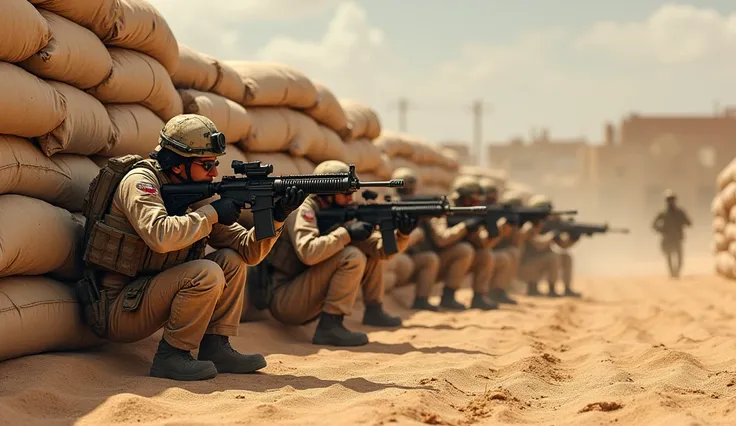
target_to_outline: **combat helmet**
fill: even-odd
[[[667,200],[672,200],[676,199],[676,195],[672,189],[666,189],[663,194],[666,201]]]
[[[182,114],[174,117],[168,121],[162,129],[159,136],[159,145],[155,151],[159,151],[163,148],[168,149],[183,157],[198,157],[221,156],[225,154],[226,146],[226,140],[224,135],[218,131],[214,123],[205,116],[194,114]]]
[[[454,181],[452,185],[452,199],[455,200],[459,199],[461,197],[472,196],[476,196],[481,194],[481,188],[477,181],[475,177],[469,176],[458,176]]]
[[[336,160],[327,160],[317,165],[314,170],[314,174],[327,174],[344,173],[349,172],[350,168],[346,163]]]
[[[523,200],[520,193],[510,190],[505,192],[501,198],[501,203],[509,205],[513,207],[523,207]]]
[[[529,207],[544,207],[552,209],[552,203],[550,199],[544,195],[536,194],[529,198],[528,203]]]

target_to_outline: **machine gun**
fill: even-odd
[[[499,219],[504,218],[513,225],[520,226],[527,222],[538,223],[539,221],[547,219],[550,215],[573,215],[577,214],[577,210],[559,211],[554,211],[546,207],[516,207],[506,204],[496,205],[487,206],[487,213],[484,219],[483,224],[491,238],[497,237],[499,234],[497,223]],[[448,218],[448,225],[453,226],[465,220],[467,218]]]
[[[627,228],[613,228],[606,224],[596,224],[576,222],[571,219],[567,220],[548,221],[544,224],[542,230],[543,233],[549,232],[553,232],[557,235],[563,233],[567,233],[572,236],[583,236],[581,235],[592,236],[593,234],[606,233],[612,233],[629,234],[630,230]]]
[[[410,201],[388,202],[384,204],[375,203],[322,209],[317,212],[317,223],[321,233],[328,232],[333,226],[347,222],[354,219],[372,224],[379,227],[381,233],[386,254],[393,254],[398,252],[394,231],[396,229],[395,220],[396,216],[401,213],[412,215],[418,219],[426,217],[481,215],[486,215],[486,206],[468,207],[454,207],[450,205],[448,200],[444,197],[439,199],[426,201]],[[376,198],[367,190],[362,196],[368,201]]]
[[[195,203],[218,194],[222,197],[235,199],[249,206],[253,213],[256,237],[257,241],[275,236],[275,229],[273,223],[273,210],[275,197],[284,195],[287,188],[292,186],[309,194],[328,195],[341,194],[350,194],[363,187],[389,187],[394,188],[403,187],[404,180],[360,182],[355,171],[355,165],[351,164],[348,172],[340,173],[269,176],[273,171],[273,165],[267,164],[261,165],[260,161],[246,162],[233,160],[231,164],[235,174],[244,176],[224,176],[221,182],[203,182],[168,184],[162,185],[161,193],[167,212],[171,215],[184,215],[191,204]]]

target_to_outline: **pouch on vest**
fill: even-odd
[[[142,278],[135,280],[124,287],[121,293],[120,297],[122,297],[122,311],[127,312],[134,312],[138,310],[148,286],[152,280],[153,277],[142,277]]]
[[[267,262],[263,261],[256,265],[247,267],[247,282],[246,282],[249,298],[252,304],[256,309],[261,310],[267,309],[270,305],[273,298],[273,287],[272,276],[273,268]]]
[[[96,275],[93,271],[86,270],[83,278],[75,284],[75,291],[81,307],[83,322],[88,325],[97,336],[103,339],[107,337],[108,329],[109,302],[106,290],[102,289]]]

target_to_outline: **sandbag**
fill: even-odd
[[[248,138],[251,133],[252,125],[250,118],[245,108],[239,104],[222,96],[212,93],[207,93],[192,89],[179,90],[179,94],[182,100],[184,113],[189,114],[189,113],[202,115],[211,119],[219,131],[224,134],[228,143],[234,143]]]
[[[730,243],[727,250],[728,252],[731,256],[736,258],[736,241],[734,241]]]
[[[727,222],[725,218],[721,217],[714,217],[713,221],[712,222],[712,231],[721,233],[724,232]]]
[[[348,125],[347,117],[344,110],[335,96],[326,86],[317,82],[313,82],[314,86],[317,90],[318,98],[317,105],[304,111],[317,121],[335,131],[342,140],[348,140],[353,133]]]
[[[263,164],[273,164],[273,172],[271,176],[288,175],[292,175],[299,174],[299,170],[296,165],[293,157],[286,153],[275,153],[265,153],[249,154],[248,157],[249,161],[259,161]]]
[[[714,216],[718,216],[727,217],[729,210],[725,209],[723,201],[720,194],[716,194],[711,204],[711,212]],[[511,184],[507,185],[508,186]]]
[[[729,210],[736,205],[736,182],[732,182],[727,185],[720,193],[720,198],[722,201],[724,210]]]
[[[74,280],[80,278],[81,254],[76,251],[83,234],[84,225],[68,211],[54,206],[44,201],[16,194],[0,195],[0,277],[16,275],[39,275],[48,273],[60,279]],[[42,241],[30,236],[42,236]]]
[[[220,163],[218,167],[218,178],[215,180],[220,180],[224,176],[231,176],[235,174],[231,166],[233,160],[245,162],[249,161],[244,152],[236,145],[227,145],[225,154],[219,157],[218,159]]]
[[[371,172],[380,168],[383,164],[383,160],[381,156],[381,152],[369,139],[358,139],[348,143],[346,147],[346,155],[348,162],[356,164],[356,172]]]
[[[348,119],[348,123],[351,128],[352,135],[351,136],[352,139],[358,139],[362,138],[372,140],[377,138],[381,133],[381,125],[377,114],[370,108],[360,103],[349,100],[341,100],[340,102]]]
[[[736,176],[735,172],[736,170],[736,159],[733,159],[717,176],[717,184],[719,190],[723,190],[727,185],[735,180]]]
[[[1,0],[0,5],[0,61],[15,63],[23,61],[32,56],[47,44],[51,38],[51,31],[47,22],[27,0]]]
[[[722,251],[727,250],[728,247],[730,243],[727,239],[724,233],[715,233],[713,236],[713,242],[714,246],[717,251]]]
[[[331,129],[323,125],[317,125],[322,138],[314,138],[307,151],[303,153],[299,152],[291,151],[292,155],[300,156],[304,156],[315,163],[320,163],[329,160],[347,161],[346,149],[345,145],[338,135]]]
[[[3,343],[0,347],[0,361],[41,353],[80,349],[104,344],[81,320],[79,303],[71,286],[43,276],[14,277],[0,278],[0,339]]]
[[[152,57],[166,69],[169,76],[175,73],[179,64],[179,47],[173,32],[164,18],[156,8],[146,0],[119,0],[122,7],[122,14],[119,27],[116,32],[105,40],[107,45],[138,51]]]
[[[113,35],[120,23],[119,20],[122,14],[122,9],[119,0],[27,0],[38,8],[46,9],[90,30],[99,38],[104,41]]]
[[[724,231],[724,235],[729,244],[732,242],[736,241],[736,223],[727,223],[725,228]]]
[[[112,60],[104,44],[89,30],[49,11],[40,10],[41,15],[48,21],[52,31],[52,38],[46,46],[19,65],[28,71],[39,77],[64,82],[80,89],[86,89],[98,85],[108,77],[112,70]]]
[[[156,113],[162,120],[166,121],[183,112],[182,101],[171,80],[165,68],[152,57],[136,51],[116,48],[110,48],[109,52],[112,58],[113,64],[112,72],[107,80],[86,92],[105,103],[140,103]]]
[[[410,140],[411,136],[401,133],[389,131],[383,131],[373,142],[379,149],[390,157],[402,157],[411,158],[413,151],[413,145]]]
[[[90,183],[98,173],[99,168],[87,157],[70,154],[59,154],[50,158],[43,154],[37,146],[27,140],[11,136],[0,135],[0,194],[18,194],[43,200],[54,205],[70,211],[80,211]]]
[[[175,73],[171,77],[173,83],[177,88],[188,89],[194,89],[205,92],[212,92],[219,79],[220,74],[217,60],[180,43],[179,46],[179,65]]]
[[[211,91],[236,102],[245,106],[248,90],[244,81],[235,69],[229,64],[218,61],[217,63],[218,71],[218,81]]]
[[[418,170],[420,166],[414,163],[406,157],[397,156],[391,157],[382,154],[382,156],[389,166],[393,172],[400,168],[407,168],[412,169],[418,176],[419,172]]]
[[[727,278],[734,278],[736,270],[736,259],[727,251],[719,251],[716,255],[715,268],[717,273]]]
[[[299,174],[313,174],[316,164],[308,159],[301,157],[293,157],[292,159],[297,169]]]
[[[278,63],[239,61],[226,61],[225,64],[230,65],[239,75],[246,88],[243,106],[285,106],[293,108],[312,108],[317,104],[318,98],[317,90],[313,84],[304,74],[290,66]]]
[[[0,62],[0,112],[0,134],[13,135],[29,138],[40,136],[52,131],[63,122],[67,114],[67,101],[63,95],[58,92],[46,82],[36,77],[19,67],[5,62]]]
[[[116,137],[116,133],[105,108],[99,101],[85,92],[64,83],[53,81],[48,81],[49,85],[60,93],[67,101],[67,114],[62,124],[50,132],[38,138],[38,143],[45,154],[49,156],[59,153],[90,155],[109,148]]]
[[[317,123],[307,115],[291,109],[279,107],[254,107],[248,109],[252,124],[252,129],[248,138],[237,143],[247,152],[276,152],[289,151],[296,156],[302,156],[310,150],[310,145],[315,143],[319,144],[324,137]]]
[[[101,151],[97,154],[106,157],[112,157],[130,154],[140,155],[144,158],[148,158],[148,154],[154,150],[158,144],[159,134],[165,123],[155,114],[144,106],[136,104],[107,104],[105,107],[115,130],[116,137],[109,149]]]

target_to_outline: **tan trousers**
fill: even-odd
[[[495,265],[495,255],[488,249],[479,249],[475,251],[474,260],[470,271],[473,273],[472,286],[474,293],[484,293],[488,292]]]
[[[196,349],[205,333],[236,337],[243,304],[244,290],[246,279],[246,265],[243,259],[236,251],[229,249],[222,249],[211,253],[203,259],[191,261],[168,269],[153,277],[147,287],[139,308],[133,312],[125,312],[121,309],[125,290],[111,304],[109,320],[109,340],[116,342],[132,342],[144,339],[163,327],[163,337],[170,345],[183,350],[191,350]]]
[[[285,324],[298,325],[311,321],[322,312],[338,315],[350,315],[359,289],[362,288],[364,301],[368,303],[379,303],[383,301],[384,287],[380,258],[367,256],[359,249],[353,246],[347,246],[340,252],[320,263],[309,268],[290,282],[276,287],[270,310],[275,319]]]
[[[560,267],[560,258],[558,254],[551,251],[538,255],[521,263],[519,270],[519,279],[525,282],[537,282],[545,278],[548,283],[554,284],[557,281]]]
[[[432,288],[438,279],[440,264],[440,256],[434,252],[430,251],[426,251],[408,255],[403,253],[399,254],[396,260],[396,272],[397,278],[396,287],[406,286],[412,283],[416,283],[416,297],[429,297]]]
[[[490,287],[496,289],[502,289],[507,290],[511,288],[518,269],[519,251],[517,248],[508,248],[493,252],[495,261],[495,266],[493,272],[493,276]]]
[[[571,256],[567,253],[558,253],[559,261],[559,265],[560,273],[562,281],[566,288],[570,288],[572,283],[573,265],[573,260]]]

